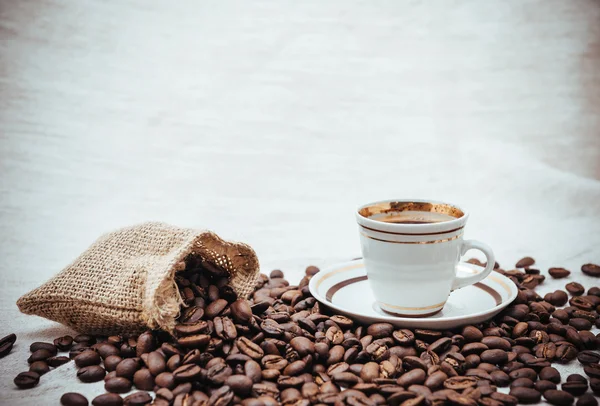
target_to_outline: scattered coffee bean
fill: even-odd
[[[594,395],[593,395],[589,393],[582,395],[578,400],[576,404],[576,406],[597,406],[598,402]]]
[[[567,406],[571,405],[574,401],[574,397],[570,393],[560,390],[551,390],[544,391],[543,397],[550,403],[554,405],[561,406]]]
[[[152,397],[146,392],[139,391],[129,395],[123,399],[124,406],[141,406],[146,405],[152,402]],[[225,405],[228,403],[222,403]],[[217,403],[212,403],[215,405]]]
[[[60,337],[55,339],[53,343],[60,351],[67,351],[72,347],[73,343],[73,337],[66,335],[67,336]]]
[[[565,284],[565,288],[571,295],[575,296],[579,296],[581,295],[585,292],[585,288],[580,284],[576,282],[571,282],[566,285]]]
[[[71,358],[64,356],[57,356],[55,357],[51,357],[46,360],[49,366],[55,368],[65,364],[71,361]]]
[[[10,334],[0,339],[0,358],[4,357],[10,353],[17,338],[15,334]]]
[[[30,352],[34,353],[35,352],[39,350],[45,350],[52,354],[51,355],[51,356],[55,356],[57,354],[58,350],[56,346],[50,343],[42,342],[35,342],[30,345]]]
[[[593,351],[586,350],[578,353],[577,358],[580,363],[585,365],[589,364],[598,363],[600,362],[600,353]]]
[[[570,271],[564,268],[554,267],[556,268],[551,268],[547,271],[553,278],[557,279],[564,278],[570,275]]]
[[[110,393],[106,393],[95,397],[92,401],[92,406],[123,406],[123,399],[118,394]]]
[[[50,371],[50,368],[46,361],[36,361],[31,364],[29,370],[37,373],[41,376]]]
[[[535,260],[533,258],[529,257],[525,257],[521,259],[515,264],[516,269],[517,268],[523,268],[531,266],[535,264]]]
[[[79,369],[77,373],[77,377],[83,382],[88,383],[97,382],[103,380],[105,376],[106,372],[101,366],[97,365],[92,365],[90,366],[86,366]]]
[[[74,359],[75,364],[79,367],[83,367],[93,365],[99,365],[101,361],[100,355],[96,352],[92,350],[87,350],[79,354]]]
[[[544,380],[540,379],[534,383],[534,388],[538,391],[543,394],[546,390],[555,389],[557,388],[557,385],[553,382],[546,380]]]
[[[40,375],[35,372],[29,371],[20,373],[14,378],[14,382],[16,386],[20,389],[29,389],[35,387],[39,383]]]
[[[60,399],[61,405],[68,406],[88,406],[89,403],[86,397],[78,393],[73,392],[69,392],[62,395]]]
[[[541,397],[541,393],[536,390],[532,388],[522,387],[518,387],[510,390],[509,395],[516,397],[520,403],[527,404],[531,404],[540,402]]]
[[[562,383],[561,388],[562,390],[567,392],[575,396],[579,396],[586,392],[588,388],[588,384],[587,381],[569,381],[571,382],[566,382]]]
[[[38,361],[46,361],[47,359],[52,357],[55,353],[53,354],[52,352],[45,349],[39,349],[32,353],[30,357],[28,358],[27,362],[31,364],[32,363]]]
[[[599,265],[588,263],[590,264],[584,264],[581,268],[582,272],[590,276],[596,277],[600,276],[600,267]]]
[[[106,391],[112,393],[126,393],[130,391],[132,386],[132,382],[128,379],[123,377],[115,377],[105,381],[105,385],[104,386]]]

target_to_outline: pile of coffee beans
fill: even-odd
[[[593,394],[600,394],[600,339],[589,330],[600,325],[600,287],[585,288],[575,283],[541,297],[533,289],[545,280],[531,257],[524,258],[517,263],[517,269],[505,271],[497,265],[496,270],[513,280],[520,289],[516,300],[494,319],[479,325],[471,325],[452,330],[399,329],[387,323],[360,325],[351,319],[324,309],[308,291],[308,281],[320,270],[311,265],[298,286],[290,286],[279,269],[261,277],[249,300],[239,298],[229,284],[225,272],[189,256],[175,279],[184,304],[172,336],[159,331],[148,331],[136,336],[96,337],[85,335],[59,337],[52,343],[31,344],[30,371],[19,374],[14,381],[19,388],[32,388],[48,370],[72,359],[78,368],[77,377],[82,382],[104,381],[105,392],[91,401],[94,406],[125,405],[224,406],[386,405],[419,406],[507,406],[536,403],[543,399],[556,406],[596,406],[597,401]],[[584,375],[572,374],[564,378],[552,364],[576,362],[582,365]],[[65,393],[60,400],[63,405],[88,405],[88,400],[78,393]],[[597,276],[598,265],[585,264],[585,274]],[[551,277],[562,278],[570,271],[552,268]],[[58,356],[59,352],[68,352],[68,356]],[[508,393],[497,391],[506,386]],[[121,397],[135,388],[134,393]]]

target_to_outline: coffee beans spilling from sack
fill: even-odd
[[[290,286],[281,271],[273,271],[269,277],[262,274],[249,300],[239,298],[222,272],[215,268],[198,269],[192,256],[176,275],[175,281],[185,304],[171,335],[158,331],[147,331],[137,336],[112,336],[103,338],[87,335],[59,337],[52,343],[32,343],[31,370],[17,375],[14,383],[21,388],[32,388],[46,371],[72,359],[78,367],[77,378],[83,382],[103,381],[106,392],[92,400],[93,406],[124,405],[226,406],[300,405],[509,406],[539,402],[543,398],[553,405],[568,406],[576,401],[578,406],[598,405],[593,394],[600,394],[599,338],[588,330],[600,325],[600,287],[591,287],[586,293],[578,285],[551,293],[542,298],[533,290],[544,278],[538,273],[526,272],[535,261],[528,257],[518,263],[524,270],[498,271],[512,279],[520,288],[515,302],[489,322],[443,331],[396,328],[386,322],[361,326],[349,318],[326,311],[310,294],[306,284],[319,270],[311,265],[298,286]],[[584,375],[562,376],[551,364],[571,362],[582,364]],[[79,394],[67,393],[61,399],[62,405],[87,405],[89,401]],[[508,394],[496,389],[508,387]],[[57,353],[68,351],[68,358]]]

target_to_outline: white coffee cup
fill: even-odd
[[[371,203],[361,206],[355,215],[359,226],[361,247],[370,286],[381,309],[394,315],[405,317],[425,317],[440,312],[452,291],[478,282],[487,277],[494,268],[495,260],[492,250],[484,243],[474,240],[463,240],[463,233],[468,217],[468,212],[454,205],[430,200],[391,200]],[[487,265],[476,273],[468,276],[457,275],[457,265],[462,257],[470,248],[482,251],[487,259]]]

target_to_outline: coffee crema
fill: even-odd
[[[442,213],[421,211],[405,211],[407,212],[389,213],[382,215],[378,215],[370,217],[373,220],[387,223],[398,224],[428,224],[445,222],[450,221],[455,219],[455,217]]]

